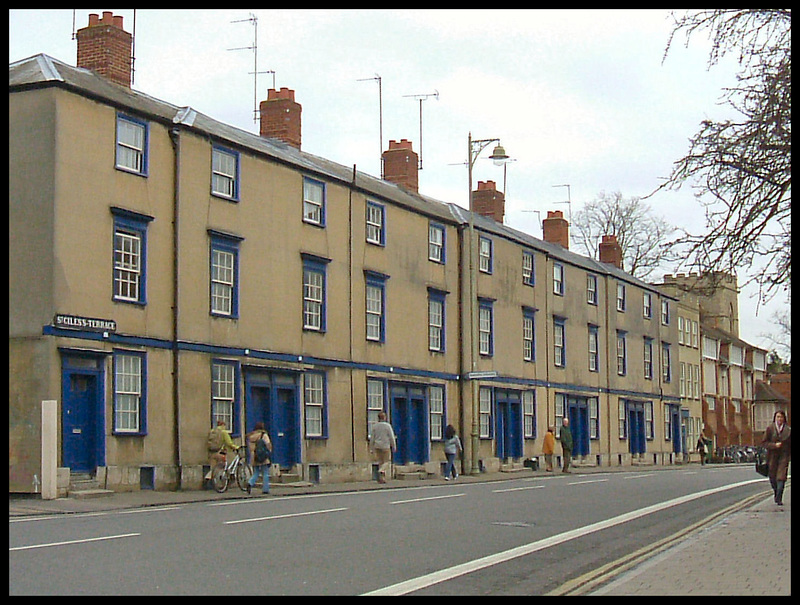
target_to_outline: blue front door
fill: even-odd
[[[568,396],[568,414],[571,432],[573,439],[573,445],[572,456],[585,456],[589,454],[590,450],[589,418],[588,409],[588,402],[587,398]]]
[[[518,458],[522,457],[523,453],[521,396],[519,392],[497,389],[495,390],[496,420],[495,434],[496,438],[496,454],[499,459]]]
[[[628,431],[629,447],[630,453],[635,455],[644,454],[646,450],[646,429],[645,422],[644,403],[628,402]]]
[[[422,388],[408,385],[391,385],[391,422],[397,441],[397,449],[393,460],[398,464],[423,463],[428,461],[429,428],[425,392]]]
[[[61,415],[62,435],[62,465],[71,469],[72,473],[94,473],[98,465],[104,464],[104,430],[102,374],[103,358],[87,358],[62,359],[62,411]]]
[[[252,432],[257,422],[263,422],[273,445],[272,463],[288,469],[301,461],[301,436],[298,377],[292,374],[273,372],[245,372],[246,404],[246,432]]]

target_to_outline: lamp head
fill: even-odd
[[[499,143],[494,149],[489,159],[492,159],[495,165],[502,165],[509,157],[504,149]]]

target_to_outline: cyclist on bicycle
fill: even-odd
[[[223,420],[219,420],[216,427],[209,432],[207,445],[209,457],[209,462],[210,468],[209,472],[205,477],[206,480],[210,480],[214,469],[220,465],[225,465],[227,451],[235,452],[237,448],[232,439],[229,432],[226,428],[226,424]]]

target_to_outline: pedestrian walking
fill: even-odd
[[[250,460],[252,461],[253,473],[248,482],[247,487],[247,493],[250,494],[252,487],[254,487],[259,476],[262,475],[262,494],[269,494],[270,490],[269,477],[269,471],[271,464],[271,457],[272,445],[263,422],[258,422],[252,432],[248,434],[247,441]]]
[[[447,461],[444,474],[445,480],[449,481],[451,476],[454,481],[458,476],[455,466],[455,457],[463,452],[463,448],[459,437],[456,433],[455,429],[452,425],[448,425],[445,429],[444,451]]]
[[[573,447],[573,440],[569,426],[569,419],[565,416],[562,421],[562,426],[560,434],[560,438],[562,449],[563,458],[562,473],[570,473],[569,467],[571,460],[571,455]]]
[[[777,410],[774,415],[772,424],[767,427],[761,444],[767,451],[767,461],[769,469],[769,480],[774,493],[774,500],[777,505],[783,506],[782,497],[788,473],[788,468],[791,458],[791,429],[786,420],[785,411]]]
[[[549,426],[544,438],[543,449],[543,453],[545,460],[545,469],[548,473],[553,471],[553,460],[555,444],[555,426]]]
[[[382,410],[378,415],[378,421],[372,427],[369,438],[369,447],[371,452],[377,455],[378,469],[378,483],[386,483],[387,469],[389,469],[392,455],[396,450],[396,438],[391,425],[386,420],[386,414]]]
[[[708,446],[709,442],[701,432],[696,445],[697,450],[700,455],[701,466],[705,465],[707,458]]]

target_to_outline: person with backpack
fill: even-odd
[[[224,466],[226,460],[225,451],[235,451],[237,448],[226,428],[226,424],[223,420],[219,420],[216,427],[211,429],[207,437],[207,446],[210,470],[205,477],[206,482],[210,481],[215,468],[220,465]]]
[[[272,445],[263,422],[257,422],[255,428],[247,437],[248,448],[253,468],[253,473],[248,482],[247,493],[250,494],[252,487],[254,487],[259,475],[263,477],[262,494],[269,494],[269,469],[271,465],[271,457]]]

